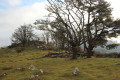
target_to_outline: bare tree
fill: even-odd
[[[30,25],[22,25],[22,26],[15,30],[15,31],[12,36],[12,43],[18,44],[22,44],[23,48],[25,45],[29,45],[29,43],[33,38],[35,35],[33,33],[32,26]]]

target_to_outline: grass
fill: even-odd
[[[44,78],[46,80],[120,80],[120,65],[115,65],[115,63],[119,63],[120,61],[120,59],[116,58],[91,58],[89,59],[79,58],[76,60],[71,60],[68,58],[41,58],[41,57],[49,52],[53,52],[51,51],[44,51],[36,49],[29,49],[22,52],[24,54],[20,56],[17,56],[17,53],[13,52],[12,51],[11,53],[9,49],[2,49],[4,50],[0,50],[0,74],[5,73],[7,73],[7,75],[3,77],[0,77],[0,80],[25,80],[30,77],[30,76],[39,72],[39,69],[42,69],[47,73],[39,76],[40,78]],[[72,73],[75,67],[78,67],[80,71],[80,74],[77,76],[73,76],[73,74]],[[31,64],[35,66],[38,70],[32,71],[28,69]],[[25,69],[24,71],[20,71],[16,70],[17,66],[18,68],[19,66],[23,66]],[[5,68],[6,66],[10,66],[13,68],[9,70],[3,70],[4,66]],[[6,51],[6,55],[5,53]],[[9,55],[8,53],[9,52]]]

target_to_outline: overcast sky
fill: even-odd
[[[6,46],[10,44],[11,42],[10,38],[15,29],[18,29],[16,28],[21,26],[19,25],[28,24],[32,24],[36,19],[40,19],[43,16],[47,15],[47,11],[45,9],[46,0],[0,0],[0,47]],[[120,18],[120,0],[107,0],[111,5],[111,6],[113,9],[113,13],[112,13],[115,18]],[[117,38],[117,40],[113,38],[113,41],[118,42],[120,43],[120,36],[118,40]]]

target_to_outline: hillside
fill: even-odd
[[[116,58],[93,58],[95,57],[88,59],[83,58],[79,58],[76,60],[71,60],[68,58],[42,58],[43,56],[49,52],[55,52],[53,51],[45,51],[31,48],[24,51],[19,54],[13,51],[14,50],[4,49],[0,50],[0,80],[29,80],[30,76],[33,75],[38,75],[36,76],[40,79],[33,79],[36,80],[72,80],[120,80],[120,75],[119,77],[120,71],[120,65],[118,64],[116,64],[120,62],[120,59]],[[76,66],[77,67],[78,67],[80,72],[79,75],[76,76],[72,74],[72,73]],[[34,65],[36,69],[35,70],[31,70],[29,69],[30,65]],[[41,69],[45,72],[42,74],[40,73],[40,69]],[[24,69],[19,70],[20,67]],[[6,75],[3,75],[4,74]]]

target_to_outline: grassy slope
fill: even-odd
[[[115,63],[119,63],[120,61],[120,59],[110,58],[99,58],[83,59],[73,60],[62,58],[41,58],[43,55],[48,53],[49,51],[32,50],[31,48],[31,50],[27,50],[21,53],[25,54],[21,56],[17,56],[16,57],[17,53],[8,54],[0,55],[0,74],[4,72],[8,73],[6,74],[8,75],[0,79],[1,80],[25,80],[25,78],[29,78],[30,76],[30,75],[34,74],[40,70],[32,71],[28,70],[28,68],[31,64],[36,66],[39,69],[44,69],[47,74],[43,75],[40,76],[40,77],[45,79],[46,80],[120,80],[120,67],[119,65],[115,65]],[[77,67],[78,67],[80,71],[80,75],[78,76],[74,76],[73,77],[72,72],[76,66]],[[20,66],[23,66],[25,69],[25,71],[17,71],[16,68]],[[3,67],[7,67],[5,66],[12,66],[12,69],[8,70],[2,70]],[[4,53],[4,51],[0,51],[0,52]],[[8,51],[9,53],[9,50]]]

